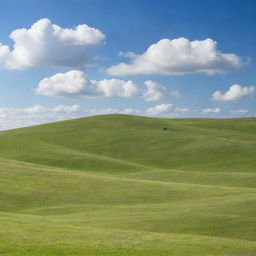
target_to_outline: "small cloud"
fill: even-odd
[[[145,83],[144,83],[147,88],[147,91],[144,92],[142,96],[142,98],[146,101],[160,101],[168,99],[171,97],[179,97],[179,95],[178,91],[169,91],[162,85],[153,81],[145,81]]]
[[[160,115],[165,115],[170,114],[173,108],[173,105],[171,104],[161,104],[157,105],[153,107],[148,108],[146,111],[146,115],[153,115],[151,116]]]
[[[53,112],[60,113],[72,113],[81,111],[81,107],[78,105],[71,105],[73,106],[65,105],[60,105],[58,106],[54,108],[53,107]]]
[[[245,86],[243,87],[239,85],[235,84],[236,85],[232,85],[227,92],[223,93],[223,94],[219,91],[214,92],[212,96],[212,99],[216,101],[235,101],[240,100],[249,96],[253,95],[256,91],[256,87],[254,86]]]

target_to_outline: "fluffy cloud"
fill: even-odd
[[[92,81],[92,82],[98,90],[102,92],[102,96],[105,97],[120,97],[129,98],[137,96],[139,94],[139,90],[136,85],[131,80],[127,81],[116,79],[109,79],[111,80],[103,79],[105,80],[97,81]]]
[[[235,84],[230,87],[228,91],[223,94],[219,91],[214,92],[212,96],[212,99],[218,101],[236,101],[254,94],[256,91],[256,87],[252,86],[247,86],[243,87],[239,85]]]
[[[234,115],[244,115],[249,113],[249,110],[241,109],[237,109],[239,110],[231,110],[230,113]]]
[[[89,98],[119,97],[126,98],[130,98],[137,97],[149,102],[166,100],[172,97],[179,97],[179,93],[176,91],[169,91],[162,85],[158,83],[151,81],[145,81],[146,90],[139,90],[136,84],[131,81],[126,81],[118,79],[104,79],[99,81],[93,80],[88,80],[83,72],[75,70],[70,71],[65,73],[59,73],[52,76],[44,79],[40,81],[36,90],[37,93],[42,95],[49,96],[55,96]]]
[[[73,70],[66,73],[59,73],[52,76],[44,79],[40,81],[38,87],[35,91],[39,94],[47,96],[55,96],[74,97],[91,98],[114,97],[122,97],[126,98],[133,97],[138,95],[139,91],[136,85],[131,81],[125,81],[117,79],[103,80],[99,81],[91,80],[87,80],[83,72],[80,71]]]
[[[179,97],[179,93],[176,91],[169,92],[164,86],[158,83],[151,81],[147,81],[144,83],[147,88],[147,89],[143,94],[142,98],[146,101],[158,101],[165,100],[171,97]]]
[[[54,108],[53,107],[53,112],[58,113],[74,113],[79,112],[81,111],[81,107],[78,105],[71,105],[73,106],[65,105],[60,105],[58,106]]]
[[[58,73],[50,77],[44,79],[40,81],[36,90],[37,93],[42,95],[49,96],[63,96],[70,97],[79,96],[84,94],[92,96],[96,96],[100,94],[101,93],[97,92],[91,82],[86,79],[82,71],[70,71],[66,73]]]
[[[148,108],[146,111],[146,115],[154,116],[155,115],[166,115],[170,114],[173,108],[172,104],[161,104],[157,105],[153,107]]]
[[[40,19],[29,28],[23,28],[15,30],[10,34],[10,37],[13,41],[13,49],[9,48],[9,46],[0,44],[0,64],[11,69],[20,69],[44,66],[69,67],[80,67],[85,66],[94,62],[94,60],[91,55],[91,48],[101,42],[106,37],[99,29],[92,28],[85,24],[79,25],[73,29],[67,28],[61,28],[61,27],[51,23],[50,19]]]
[[[221,109],[219,108],[205,108],[207,109],[203,109],[201,112],[205,114],[214,113],[220,113],[221,111]]]
[[[210,39],[190,41],[185,38],[172,39],[174,40],[163,39],[152,45],[142,55],[137,55],[131,52],[127,54],[121,53],[121,56],[130,57],[130,64],[122,63],[113,66],[107,69],[106,72],[112,75],[118,75],[122,76],[144,74],[152,74],[173,75],[195,73],[214,74],[240,68],[242,64],[241,60],[237,55],[230,53],[221,53],[217,48],[217,42]]]

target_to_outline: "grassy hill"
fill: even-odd
[[[256,256],[256,118],[234,119],[162,119],[121,115],[105,115],[60,122],[0,132],[0,256],[37,256],[41,255],[58,256],[84,255],[153,256]],[[163,127],[169,127],[166,132]]]

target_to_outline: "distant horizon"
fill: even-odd
[[[17,127],[2,129],[0,129],[0,133],[2,131],[16,130],[17,129],[28,128],[36,126],[46,125],[60,122],[73,121],[71,120],[83,119],[93,117],[112,116],[121,116],[140,117],[146,118],[161,119],[190,119],[192,120],[197,119],[201,120],[200,119],[204,120],[205,119],[219,120],[228,119],[256,119],[256,117],[161,117],[153,116],[137,115],[133,114],[115,113],[110,113],[106,114],[98,114],[87,116],[75,117],[67,119],[57,120],[40,123],[38,123]]]

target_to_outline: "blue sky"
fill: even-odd
[[[95,114],[118,112],[144,115],[170,117],[231,117],[254,116],[256,112],[255,104],[256,84],[255,70],[256,40],[256,2],[247,0],[218,1],[184,0],[175,1],[137,0],[53,0],[36,1],[28,0],[5,1],[0,0],[0,44],[9,47],[8,54],[1,58],[1,53],[6,49],[0,46],[0,129],[4,129]],[[34,40],[39,46],[28,40],[30,27],[46,18],[39,28],[56,24],[64,31],[58,40],[48,39],[47,34],[41,41],[36,30],[32,33],[38,37]],[[83,30],[84,36],[89,32],[94,41],[90,46],[75,34],[67,39],[64,29],[68,28],[75,31],[78,24],[85,24],[89,26],[89,31]],[[24,28],[26,36],[17,36],[16,45],[21,47],[17,53],[13,51],[15,40],[8,38],[12,31]],[[215,48],[201,50],[206,44],[206,39],[211,39],[210,46],[217,42]],[[145,55],[147,50],[153,43],[160,46],[152,53]],[[120,51],[124,54],[131,51],[134,55],[131,59],[119,55]],[[177,52],[175,45],[182,45],[184,41],[171,41],[180,38],[184,38],[186,46],[181,46]],[[190,48],[196,40],[201,43],[196,49]],[[151,91],[144,85],[145,81],[151,81]],[[79,47],[83,49],[83,53],[73,56]],[[118,65],[125,62],[125,70],[121,71]],[[102,35],[93,33],[92,28],[97,29]],[[167,39],[161,48],[159,42],[163,39]],[[221,55],[212,60],[211,56],[218,53]],[[38,90],[39,84],[45,77],[49,80],[43,82]],[[137,90],[131,92],[131,86],[135,86]],[[72,47],[64,48],[72,41]],[[224,54],[233,54],[232,59]],[[24,47],[27,48],[28,53],[24,54]],[[161,66],[166,70],[164,75]],[[56,78],[55,74],[63,74]],[[167,47],[165,53],[162,47]],[[213,97],[216,91],[220,92]]]

